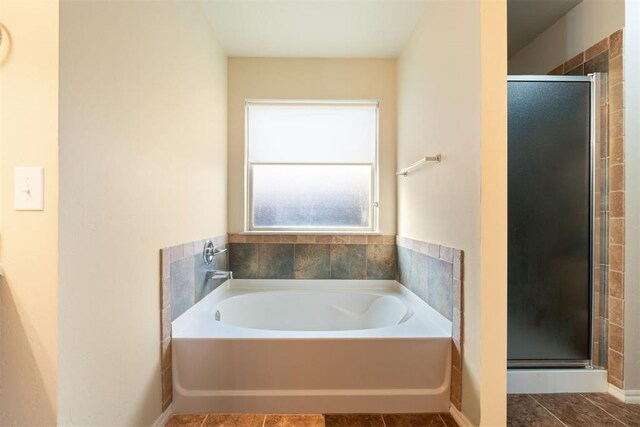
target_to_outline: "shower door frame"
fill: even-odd
[[[602,348],[607,346],[607,328],[600,326],[600,348],[596,349],[594,332],[596,328],[597,317],[595,299],[596,295],[595,280],[600,280],[600,277],[596,277],[596,268],[599,257],[595,250],[595,233],[601,231],[596,229],[596,216],[599,203],[596,203],[596,163],[598,159],[596,152],[597,131],[600,127],[601,114],[598,101],[607,94],[602,92],[606,82],[606,77],[601,73],[593,73],[586,76],[525,75],[507,75],[507,82],[590,82],[589,160],[589,247],[589,358],[582,360],[547,360],[531,359],[507,360],[507,368],[594,368],[593,360],[596,350],[601,353],[599,367],[606,367],[606,350],[602,358]],[[601,312],[606,309],[606,285],[601,283],[599,308]],[[608,243],[601,241],[602,246]],[[601,221],[602,227],[605,221]]]

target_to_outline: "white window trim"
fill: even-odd
[[[286,234],[315,234],[379,234],[379,119],[379,100],[364,99],[360,100],[333,100],[311,99],[245,99],[244,118],[244,233],[251,234],[265,234],[269,233]],[[317,165],[372,165],[372,181],[370,215],[370,227],[254,227],[252,223],[252,196],[251,181],[252,164],[277,164],[300,165],[310,164]],[[376,115],[375,158],[373,163],[274,163],[250,162],[248,126],[249,120],[249,106],[261,104],[280,105],[358,105],[375,106]]]

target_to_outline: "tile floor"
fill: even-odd
[[[614,426],[640,426],[640,405],[624,404],[609,394],[603,393],[586,393],[584,394],[521,394],[508,396],[507,412],[508,426],[547,427],[560,427],[564,426],[589,427]]]
[[[329,415],[269,415],[247,414],[183,414],[171,416],[165,427],[234,427],[238,426],[247,427],[387,427],[454,427],[458,426],[449,413],[441,414],[341,414]]]

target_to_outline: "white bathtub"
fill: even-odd
[[[408,290],[394,281],[231,280],[219,287],[173,322],[173,407],[176,412],[336,413],[417,412],[447,412],[449,408],[449,388],[451,323]]]

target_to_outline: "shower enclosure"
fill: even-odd
[[[587,76],[515,76],[508,79],[508,367],[590,367],[604,364],[605,317],[601,315],[605,310],[606,264],[606,238],[606,192],[599,188],[606,186],[606,155],[602,156],[606,132],[601,132],[605,98],[602,74]]]

